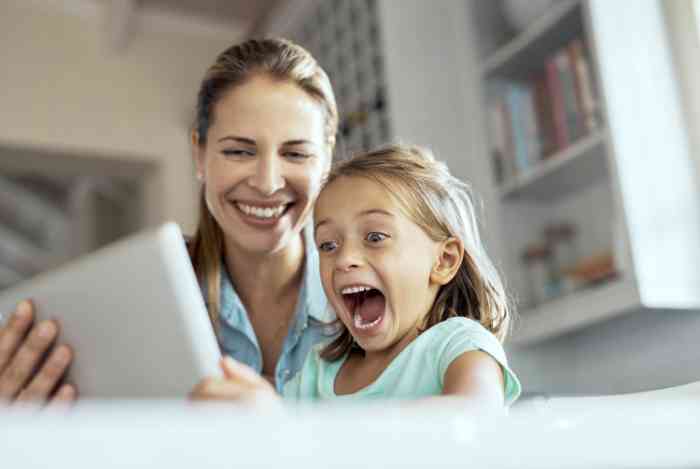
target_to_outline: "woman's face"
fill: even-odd
[[[297,236],[308,221],[322,181],[330,166],[330,150],[325,133],[325,114],[322,106],[296,84],[260,75],[232,88],[213,107],[213,122],[209,129],[205,146],[200,146],[194,134],[193,145],[198,174],[204,185],[207,206],[225,234],[228,242],[249,253],[273,253],[282,249]]]

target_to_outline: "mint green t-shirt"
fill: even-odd
[[[478,322],[464,317],[453,317],[432,327],[418,336],[395,358],[376,380],[368,386],[352,394],[336,395],[334,391],[334,384],[338,373],[347,356],[332,362],[320,358],[320,351],[324,344],[316,346],[308,356],[300,371],[283,388],[284,399],[353,401],[363,399],[386,398],[411,399],[438,395],[442,394],[444,376],[450,364],[457,358],[466,352],[480,350],[490,355],[500,364],[504,373],[504,388],[505,404],[510,405],[516,400],[522,390],[518,379],[508,366],[504,350],[498,339]]]

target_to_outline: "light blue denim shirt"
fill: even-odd
[[[295,318],[290,324],[275,371],[275,380],[277,389],[280,393],[286,382],[296,375],[303,365],[307,355],[315,345],[332,337],[337,328],[332,324],[335,318],[324,294],[320,278],[318,252],[313,239],[312,229],[308,227],[303,232],[306,255],[303,278],[295,312]],[[221,279],[220,343],[222,352],[249,366],[262,373],[262,354],[254,331],[246,310],[230,279],[226,268],[223,267]]]

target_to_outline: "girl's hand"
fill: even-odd
[[[214,400],[226,400],[237,401],[249,405],[264,405],[279,406],[281,402],[280,398],[273,386],[253,369],[242,363],[238,362],[227,356],[223,358],[220,363],[225,378],[207,378],[198,383],[188,397],[195,401]]]
[[[17,307],[5,325],[0,328],[0,404],[21,401],[38,403],[53,402],[72,402],[77,394],[75,387],[69,384],[58,385],[63,378],[73,358],[73,351],[66,345],[54,346],[59,330],[58,324],[49,320],[34,324],[34,314],[32,302],[22,301]]]

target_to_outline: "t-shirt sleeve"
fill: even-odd
[[[438,369],[440,376],[440,383],[444,386],[444,377],[450,364],[461,355],[470,351],[480,350],[488,354],[498,362],[504,372],[504,387],[505,405],[509,406],[518,398],[521,392],[521,385],[515,373],[509,368],[505,352],[500,342],[491,332],[475,321],[465,318],[451,318],[448,322],[455,322],[447,331],[447,336],[442,340],[438,356]]]

